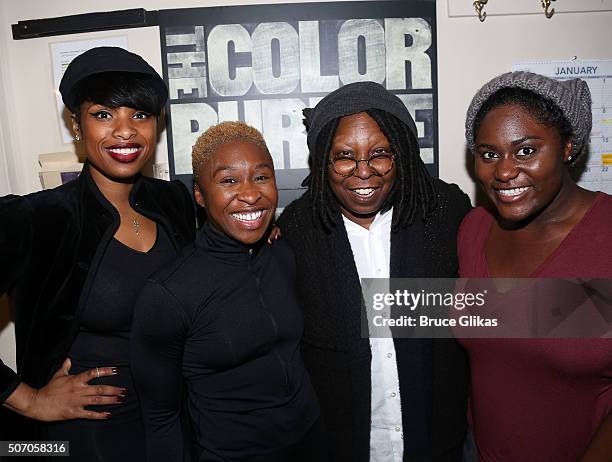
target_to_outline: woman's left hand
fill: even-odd
[[[71,364],[70,360],[66,359],[47,384],[38,390],[22,382],[7,399],[4,405],[25,416],[36,420],[49,422],[76,419],[92,419],[97,420],[110,418],[110,413],[90,410],[85,407],[99,405],[120,404],[126,390],[122,388],[108,385],[89,385],[90,381],[96,378],[114,375],[118,372],[113,367],[102,367],[88,370],[79,374],[69,375]]]

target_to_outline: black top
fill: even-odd
[[[140,419],[140,410],[129,367],[129,342],[134,306],[138,294],[150,275],[176,257],[177,253],[169,237],[163,227],[158,226],[155,244],[148,252],[142,252],[132,249],[116,239],[110,241],[102,260],[88,300],[81,315],[79,332],[71,348],[69,355],[72,362],[71,375],[96,367],[113,366],[118,368],[119,374],[93,380],[90,384],[103,384],[123,387],[128,390],[125,400],[119,405],[92,407],[97,411],[110,411],[114,419]]]
[[[288,205],[279,219],[283,240],[289,242],[295,251],[298,280],[297,288],[305,319],[302,354],[320,403],[322,419],[325,423],[334,462],[367,462],[369,458],[371,395],[371,353],[369,340],[362,337],[362,321],[365,317],[360,281],[348,237],[339,210],[335,216],[335,226],[327,233],[313,218],[312,205],[307,194]],[[465,435],[468,379],[466,356],[454,339],[408,339],[394,338],[400,390],[404,443],[404,460],[462,461],[462,439]],[[418,216],[411,225],[390,234],[390,278],[442,278],[455,277],[457,273],[456,239],[459,223],[470,207],[469,198],[455,186],[436,180],[438,195],[437,207],[426,220]]]
[[[4,401],[22,381],[36,388],[44,386],[65,360],[79,330],[79,320],[104,251],[118,228],[120,221],[119,214],[98,189],[91,176],[87,161],[79,178],[56,188],[21,196],[7,196],[0,199],[0,294],[8,293],[14,317],[17,373],[0,361],[0,401]],[[166,181],[138,176],[129,197],[130,205],[139,213],[149,218],[165,229],[177,250],[193,240],[195,233],[195,220],[193,202],[186,187],[178,181]],[[39,439],[34,424],[27,431],[10,433],[11,438],[4,437],[0,439]],[[7,435],[16,425],[0,425],[0,434]],[[3,424],[10,418],[1,416]],[[11,412],[11,419],[20,415]]]
[[[193,426],[197,456],[200,460],[271,461],[278,460],[283,449],[301,440],[319,414],[317,402],[299,352],[299,342],[303,327],[302,314],[295,295],[295,258],[286,243],[278,242],[271,246],[260,244],[248,247],[205,225],[199,233],[194,244],[185,249],[182,256],[148,281],[137,303],[132,334],[132,361],[134,374],[141,400],[147,437],[147,456],[150,461],[181,461],[183,455],[182,438],[179,419],[182,377],[187,385],[188,407]]]
[[[21,380],[36,388],[44,386],[64,361],[79,329],[78,319],[96,275],[99,263],[106,247],[119,227],[120,219],[118,212],[104,197],[91,177],[89,164],[86,163],[79,178],[56,188],[21,196],[7,196],[0,199],[0,294],[9,293],[14,315],[18,375],[0,361],[0,402],[10,395]],[[195,234],[195,219],[192,199],[184,185],[178,181],[170,182],[139,176],[132,189],[129,199],[132,208],[165,228],[177,250],[192,241]]]

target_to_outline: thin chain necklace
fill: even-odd
[[[136,235],[139,236],[140,220],[139,222],[138,216],[135,216],[132,220],[132,222],[131,222],[134,229]]]

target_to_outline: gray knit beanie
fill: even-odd
[[[341,87],[325,96],[314,108],[307,108],[303,110],[307,132],[307,143],[311,153],[314,153],[317,138],[324,126],[331,121],[337,118],[362,112],[368,109],[379,109],[394,116],[406,125],[418,140],[417,128],[413,119],[403,102],[396,96],[377,83],[369,81],[351,83]]]
[[[572,139],[572,156],[576,156],[588,142],[592,124],[591,103],[591,94],[585,81],[578,79],[559,81],[537,74],[520,71],[503,74],[491,80],[478,91],[472,100],[467,112],[465,127],[465,134],[468,147],[472,152],[475,147],[475,140],[474,125],[478,112],[486,101],[496,92],[505,88],[519,88],[531,91],[551,101],[559,107],[573,128]]]

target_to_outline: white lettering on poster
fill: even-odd
[[[315,103],[325,94],[349,83],[367,80],[379,82],[392,91],[432,89],[431,59],[427,53],[432,44],[431,26],[422,18],[387,18],[283,22],[265,22],[257,24],[224,24],[211,27],[207,36],[203,26],[194,26],[191,33],[166,33],[168,72],[170,88],[173,148],[176,174],[191,173],[191,148],[200,133],[220,121],[241,119],[261,130],[269,146],[277,169],[307,169],[308,153],[301,109]],[[433,93],[399,94],[415,119],[422,148],[422,157],[427,164],[433,162]],[[192,102],[199,99],[207,102]]]

